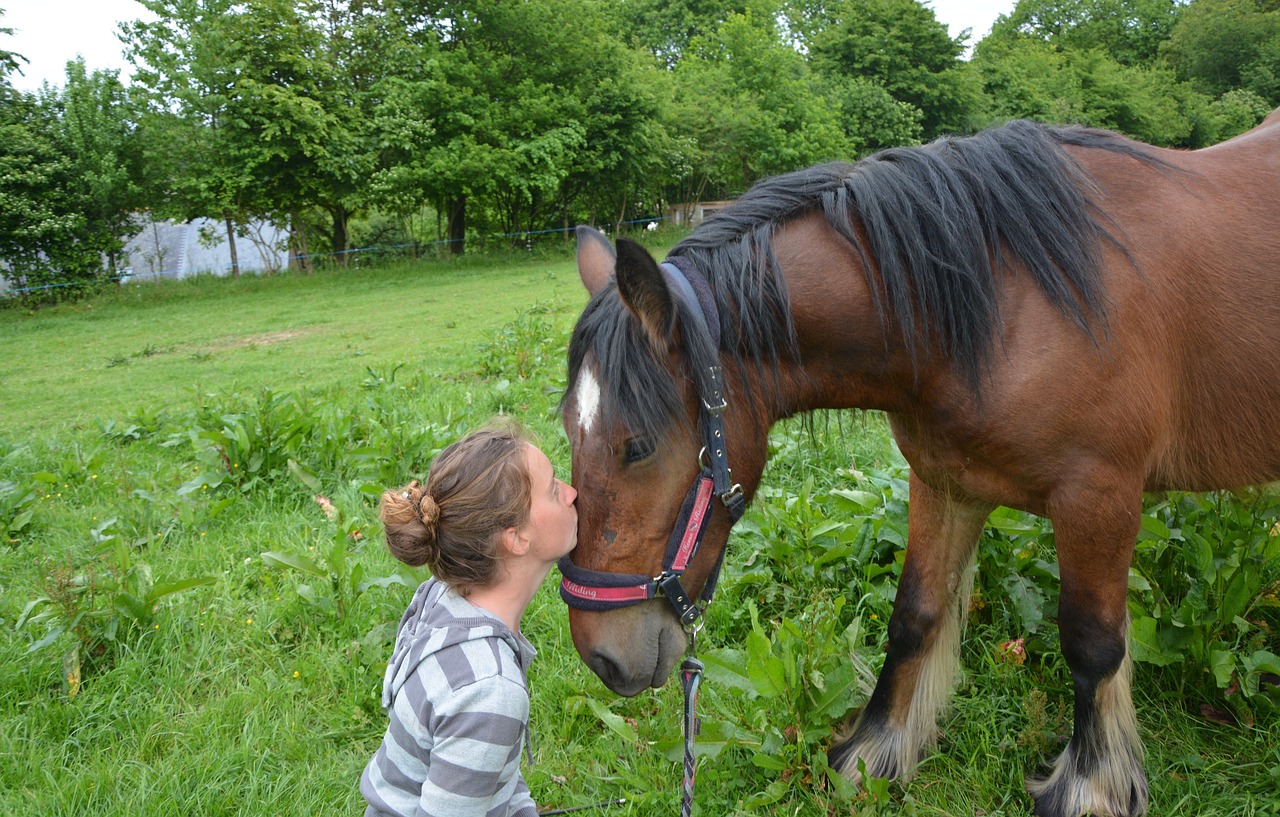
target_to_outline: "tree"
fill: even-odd
[[[1197,0],[1182,10],[1164,52],[1181,77],[1190,81],[1201,91],[1215,97],[1236,89],[1244,89],[1263,99],[1272,108],[1280,106],[1280,3],[1275,0]]]
[[[168,166],[170,185],[169,208],[183,218],[218,214],[225,222],[234,257],[235,225],[253,217],[288,220],[294,233],[305,236],[308,210],[315,207],[327,214],[331,244],[341,263],[346,257],[350,213],[362,205],[376,155],[366,127],[377,100],[372,91],[384,70],[375,53],[385,39],[368,31],[388,19],[377,0],[308,0],[296,3],[285,0],[142,0],[159,18],[153,22],[136,22],[124,27],[130,56],[138,68],[134,83],[146,92],[151,104],[150,126],[158,134],[156,160]],[[398,30],[395,25],[382,25],[383,33]]]
[[[144,124],[149,133],[148,162],[161,170],[167,184],[161,189],[166,197],[155,208],[184,219],[217,215],[224,223],[231,252],[233,276],[239,274],[234,226],[260,207],[251,200],[260,190],[252,174],[259,155],[256,139],[245,139],[234,109],[238,65],[233,27],[236,3],[232,0],[138,0],[158,17],[153,21],[138,20],[121,25],[127,55],[136,68],[132,81],[149,108]]]
[[[1109,128],[1155,144],[1193,148],[1215,143],[1257,123],[1252,112],[1266,104],[1254,93],[1237,89],[1230,98],[1214,99],[1217,94],[1207,83],[1195,87],[1173,71],[1163,56],[1171,51],[1170,31],[1188,31],[1186,14],[1203,4],[1219,0],[1200,0],[1184,8],[1162,0],[1021,0],[1012,14],[999,18],[990,35],[977,45],[972,63],[982,80],[988,121],[1020,117]]]
[[[56,139],[71,162],[69,170],[85,221],[84,239],[93,242],[106,257],[108,270],[114,276],[117,272],[118,255],[127,241],[142,228],[136,213],[145,206],[143,149],[137,127],[137,115],[115,71],[95,71],[89,74],[82,58],[67,64],[67,81],[61,94],[47,96],[45,104],[57,107]]]
[[[399,134],[430,134],[430,143],[413,152],[407,164],[386,168],[379,178],[403,192],[417,179],[447,219],[451,249],[461,253],[469,218],[511,234],[536,229],[558,214],[563,221],[576,200],[591,209],[610,198],[624,210],[628,187],[649,176],[656,160],[642,151],[663,144],[662,128],[655,123],[654,96],[638,88],[644,69],[613,35],[599,4],[585,0],[546,0],[537,4],[472,2],[413,3],[404,11],[408,28],[414,31],[430,65],[395,88],[397,99],[413,100],[423,117],[398,116]],[[397,101],[397,110],[407,113],[411,106]]]
[[[778,0],[737,0],[733,2],[722,0],[622,0],[615,5],[619,35],[653,54],[665,68],[671,69],[677,65],[695,39],[710,36],[733,15],[750,15],[756,19],[767,20],[779,16]]]
[[[979,97],[975,80],[959,58],[964,49],[964,36],[952,39],[930,9],[915,0],[841,0],[830,4],[805,4],[807,19],[796,24],[808,45],[811,61],[818,71],[832,77],[858,77],[884,88],[895,100],[913,105],[920,111],[924,139],[931,139],[944,133],[969,130],[969,117]]]
[[[837,109],[821,92],[821,87],[801,54],[780,38],[774,20],[757,20],[752,14],[733,15],[712,34],[695,38],[690,45],[689,56],[677,66],[678,100],[677,117],[697,142],[699,152],[692,164],[706,177],[702,186],[717,196],[737,195],[762,177],[792,170],[820,161],[850,158],[854,150],[836,118]]]
[[[1150,65],[1157,60],[1161,44],[1170,37],[1179,11],[1179,0],[1019,0],[1013,11],[997,21],[989,38],[1008,39],[1016,36],[1043,41],[1063,50],[1101,50],[1116,62],[1127,66]]]
[[[4,275],[11,283],[32,291],[27,297],[46,300],[100,280],[115,269],[115,259],[127,239],[139,229],[131,217],[139,202],[141,169],[135,129],[115,72],[86,73],[82,60],[68,63],[66,88],[60,91],[48,86],[38,95],[15,93],[6,80],[0,90],[0,257],[5,263]]]

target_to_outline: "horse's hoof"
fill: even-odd
[[[1148,801],[1148,784],[1144,776],[1122,782],[1115,779],[1104,781],[1059,774],[1046,778],[1028,778],[1026,786],[1035,803],[1033,814],[1037,817],[1141,817],[1146,813]]]

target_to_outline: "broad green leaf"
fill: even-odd
[[[32,620],[32,616],[36,609],[42,605],[52,603],[48,597],[38,597],[30,601],[25,605],[16,622],[15,629],[21,629],[28,621]]]
[[[695,757],[714,758],[726,747],[742,747],[754,749],[760,747],[760,740],[753,735],[745,734],[733,723],[727,720],[702,720],[700,732],[695,740],[694,749]],[[683,736],[674,735],[657,742],[654,747],[672,762],[679,762],[683,759],[684,751]]]
[[[774,804],[786,794],[788,784],[783,779],[775,779],[762,791],[745,798],[742,806],[747,809],[754,809]]]
[[[590,696],[581,696],[588,707],[605,726],[631,744],[639,739],[634,728],[627,723],[624,718],[613,712],[604,704]]]
[[[758,694],[769,697],[781,694],[785,689],[785,669],[780,658],[772,654],[772,646],[766,637],[759,630],[754,630],[747,634],[748,655],[749,659],[748,674]]]
[[[1280,675],[1280,656],[1265,650],[1258,650],[1243,660],[1251,671],[1261,673],[1268,673],[1276,675]]]
[[[1237,570],[1223,595],[1220,621],[1229,621],[1243,613],[1256,593],[1258,588],[1251,578],[1251,571],[1246,568]]]
[[[875,507],[881,503],[882,499],[880,494],[862,490],[837,488],[830,491],[831,495],[851,505],[856,509],[864,511]]]
[[[152,587],[145,597],[147,603],[151,604],[164,597],[197,587],[210,585],[217,582],[217,578],[212,576],[204,576],[157,584]]]
[[[285,552],[272,551],[262,553],[261,557],[268,565],[288,567],[319,578],[329,578],[329,572],[323,569],[310,559],[304,556]]]
[[[1219,689],[1225,689],[1230,685],[1237,662],[1236,656],[1227,650],[1210,650],[1210,666]]]
[[[728,686],[748,692],[752,695],[756,695],[756,688],[750,677],[749,670],[749,662],[745,653],[740,650],[729,648],[722,648],[709,651],[702,656],[705,667],[705,679],[719,686]]]
[[[1159,666],[1167,666],[1175,663],[1180,660],[1179,656],[1168,654],[1161,649],[1158,636],[1158,623],[1155,619],[1148,617],[1140,617],[1133,620],[1131,626],[1130,649],[1133,660],[1153,664]]]
[[[357,587],[357,591],[362,593],[372,587],[378,587],[384,589],[393,585],[399,585],[407,587],[417,587],[419,582],[399,574],[393,574],[388,576],[372,577],[361,581]]]
[[[26,654],[35,652],[53,643],[62,635],[66,632],[66,628],[62,626],[55,626],[48,631],[45,636],[28,647]]]
[[[312,470],[292,459],[287,460],[287,468],[291,474],[314,494],[322,493],[319,478]]]

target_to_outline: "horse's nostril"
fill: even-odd
[[[620,668],[616,661],[599,648],[591,651],[589,662],[591,668],[610,689],[616,689],[621,675]]]

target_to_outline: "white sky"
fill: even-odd
[[[0,28],[14,28],[13,36],[0,35],[0,49],[18,53],[27,58],[22,75],[11,75],[10,80],[17,89],[31,91],[38,89],[44,80],[58,86],[65,82],[65,64],[78,54],[83,56],[90,71],[98,69],[118,69],[126,83],[131,69],[122,56],[122,46],[115,35],[118,22],[152,15],[135,0],[0,0]],[[928,3],[939,20],[948,26],[953,38],[966,28],[971,28],[970,46],[986,35],[998,15],[1012,10],[1017,0],[932,0]]]

